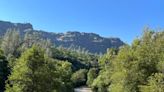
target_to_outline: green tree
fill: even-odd
[[[99,71],[99,75],[97,77],[93,82],[91,86],[94,91],[102,92],[106,92],[108,88],[111,83],[111,79],[110,79],[114,69],[113,69],[114,67],[113,62],[116,57],[118,53],[118,49],[110,48],[112,49],[108,49],[106,54],[105,54],[99,58],[98,63],[99,61],[99,65],[101,70]]]
[[[92,68],[88,71],[87,78],[87,85],[91,87],[92,84],[94,80],[94,78],[95,80],[98,74],[98,70],[96,68]]]
[[[21,57],[20,57],[16,63],[10,76],[8,82],[10,83],[6,85],[6,92],[62,92],[61,89],[61,85],[65,85],[65,83],[63,83],[68,81],[62,81],[63,79],[63,77],[58,77],[64,75],[62,73],[65,71],[58,71],[56,67],[60,68],[59,67],[59,65],[52,61],[55,61],[44,54],[45,52],[42,48],[34,46],[32,48],[24,52]],[[69,65],[64,63],[65,64],[61,64],[63,68],[60,69],[66,68],[67,70],[69,67]],[[62,91],[65,92],[67,91]],[[65,75],[67,75],[66,73]]]
[[[156,73],[154,74],[148,78],[148,83],[145,85],[140,86],[140,88],[141,92],[164,92],[164,74],[160,73]]]
[[[5,34],[2,40],[1,47],[2,51],[3,49],[4,54],[6,57],[9,63],[9,67],[12,68],[15,64],[15,62],[14,62],[17,56],[18,58],[20,54],[20,52],[18,50],[18,49],[20,45],[21,40],[20,39],[19,31],[16,29],[9,29]]]
[[[73,84],[71,80],[72,73],[72,69],[71,68],[72,64],[66,61],[58,61],[57,59],[56,65],[56,69],[55,73],[58,73],[56,75],[58,76],[54,76],[54,79],[57,78],[60,80],[60,83],[57,84],[58,86],[57,90],[58,88],[57,92],[73,92]]]
[[[9,29],[5,34],[2,41],[1,48],[4,52],[5,56],[10,57],[10,55],[18,56],[16,55],[18,55],[17,50],[20,44],[20,38],[19,31],[16,29]]]
[[[48,39],[44,39],[42,38],[40,33],[36,32],[33,32],[29,31],[28,33],[27,31],[22,42],[21,46],[20,50],[21,48],[21,52],[23,52],[27,49],[32,47],[34,45],[39,46],[44,49],[45,49],[45,51],[46,55],[51,57],[52,55],[51,50],[52,44],[50,40]]]
[[[148,28],[146,28],[142,36],[143,37],[138,38],[133,42],[131,46],[126,45],[120,48],[117,55],[112,56],[113,55],[108,53],[104,55],[99,59],[100,69],[101,69],[98,76],[94,81],[92,85],[92,87],[100,92],[140,92],[141,90],[144,92],[164,92],[158,90],[163,90],[160,86],[164,85],[162,84],[161,84],[163,80],[160,73],[164,73],[164,48],[163,50],[164,44],[164,33],[163,31],[159,32],[155,32]],[[161,82],[154,82],[159,79]],[[156,91],[150,90],[152,91],[148,90],[151,88],[155,90]],[[154,86],[150,83],[155,83]],[[149,81],[147,79],[150,77]],[[157,85],[158,86],[160,87],[158,89]],[[153,87],[157,87],[156,89]],[[111,56],[113,57],[112,59]],[[151,75],[154,74],[156,75]],[[150,81],[151,78],[151,82]]]
[[[71,78],[72,81],[75,87],[81,86],[86,84],[87,78],[87,70],[85,69],[81,69],[79,70],[74,73],[73,74]]]
[[[0,92],[3,92],[5,88],[5,82],[7,79],[8,73],[9,75],[8,61],[7,62],[5,55],[4,57],[3,52],[4,51],[0,50]]]

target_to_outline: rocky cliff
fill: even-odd
[[[93,33],[89,33],[73,31],[69,31],[65,33],[55,33],[43,31],[38,30],[34,30],[32,25],[29,23],[14,23],[2,21],[0,21],[0,36],[3,36],[8,29],[10,28],[14,28],[19,30],[21,35],[23,36],[26,32],[30,32],[31,33],[35,32],[39,33],[42,38],[46,39],[50,39],[55,45],[60,46],[60,45],[64,47],[69,48],[70,46],[77,47],[85,48],[87,50],[92,53],[102,53],[106,52],[106,49],[109,48],[117,48],[123,45],[125,43],[118,38],[110,38],[102,37],[97,34]]]

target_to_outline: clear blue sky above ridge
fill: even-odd
[[[60,32],[73,31],[88,32],[92,32],[100,34],[101,36],[110,37],[118,37],[122,39],[124,41],[128,43],[131,43],[134,38],[141,35],[142,31],[142,29],[146,26],[148,26],[152,28],[164,28],[164,0],[1,0],[0,5],[0,20],[23,23],[27,22],[32,23],[35,29],[40,29],[51,32]]]

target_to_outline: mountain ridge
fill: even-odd
[[[32,24],[28,23],[14,23],[6,21],[4,21],[0,20],[0,36],[3,36],[9,28],[15,28],[19,30],[21,35],[23,35],[28,32],[31,33],[35,33],[33,32],[40,34],[41,37],[45,39],[50,39],[55,45],[60,46],[60,45],[64,47],[69,48],[71,46],[84,48],[90,52],[93,53],[105,53],[107,48],[118,48],[123,45],[124,45],[124,42],[120,40],[120,38],[113,37],[109,38],[107,37],[103,37],[98,34],[94,33],[81,32],[75,31],[69,31],[62,33],[48,32],[41,30],[36,30],[34,29]]]

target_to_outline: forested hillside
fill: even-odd
[[[61,46],[57,47],[52,44],[50,40],[41,38],[36,34],[27,33],[22,37],[18,30],[14,28],[9,29],[1,39],[0,46],[0,92],[74,92],[74,88],[82,86],[87,86],[91,88],[95,92],[164,92],[164,31],[162,30],[157,32],[156,30],[152,30],[148,28],[144,30],[142,36],[134,40],[132,44],[130,45],[127,44],[119,48],[109,48],[105,54],[101,55],[94,54],[90,53],[84,49],[80,48],[79,49],[65,48]]]
[[[96,67],[98,66],[98,62],[97,61],[99,56],[89,53],[83,49],[68,49],[61,47],[56,47],[52,44],[50,40],[45,40],[41,38],[39,38],[36,34],[32,34],[26,33],[24,37],[25,38],[22,38],[19,32],[15,29],[10,29],[5,34],[1,40],[0,63],[0,92],[6,91],[7,92],[73,92],[73,88],[78,86],[85,85],[87,80],[87,74],[88,70],[92,67]]]
[[[109,48],[118,48],[124,44],[125,43],[118,38],[110,38],[102,37],[97,34],[93,33],[89,33],[73,31],[69,31],[65,33],[59,33],[47,32],[40,30],[35,30],[31,24],[29,23],[14,23],[2,21],[0,21],[0,36],[2,36],[6,33],[8,29],[13,28],[17,29],[20,33],[22,38],[23,37],[24,37],[26,33],[35,34],[39,36],[41,38],[46,39],[50,39],[52,43],[56,45],[57,46],[62,46],[66,48],[76,48],[76,49],[80,48],[84,48],[90,52],[93,53],[97,53],[97,54],[101,53],[105,53],[108,47]]]

